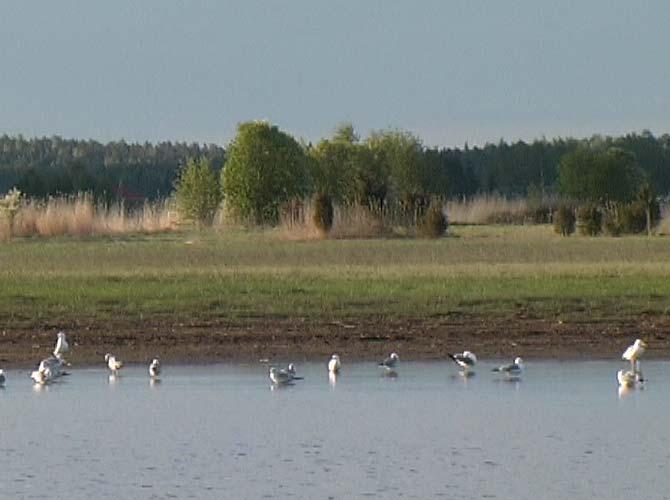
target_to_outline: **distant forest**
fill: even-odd
[[[146,143],[140,144],[117,141],[104,144],[91,140],[75,140],[56,137],[28,139],[3,135],[0,139],[0,194],[16,186],[29,197],[46,197],[50,195],[89,192],[100,198],[136,200],[157,199],[171,195],[181,167],[191,158],[207,158],[216,171],[224,168],[225,149],[218,145],[175,142]],[[480,147],[446,148],[422,148],[425,159],[439,165],[441,177],[436,183],[446,188],[443,195],[451,198],[483,193],[494,193],[510,196],[524,196],[555,192],[557,188],[558,168],[561,158],[581,146],[610,148],[616,147],[633,153],[657,194],[670,194],[670,135],[655,136],[648,131],[618,137],[594,136],[588,139],[562,139],[490,144]]]

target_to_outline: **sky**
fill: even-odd
[[[137,0],[24,1],[3,2],[0,18],[0,133],[87,139],[140,141],[181,140],[226,145],[234,136],[238,122],[266,118],[298,138],[313,142],[330,135],[338,124],[351,121],[362,136],[377,128],[409,129],[430,146],[457,146],[564,136],[615,135],[647,129],[658,135],[670,131],[670,65],[665,51],[670,47],[670,1],[442,0],[225,0],[213,1]]]

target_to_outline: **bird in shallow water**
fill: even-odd
[[[463,371],[467,371],[473,367],[477,362],[477,358],[475,354],[467,350],[462,353],[447,354]]]
[[[634,371],[635,369],[635,361],[639,359],[644,353],[647,347],[647,343],[643,340],[638,338],[635,342],[626,349],[622,355],[622,359],[626,360],[631,362],[631,366]]]
[[[268,375],[270,379],[274,385],[286,385],[292,383],[292,378],[287,370],[279,369],[275,367],[270,367]]]
[[[56,345],[53,352],[53,355],[61,360],[65,353],[69,351],[69,345],[66,339],[65,333],[62,331],[58,332]]]
[[[337,354],[333,354],[331,358],[328,363],[328,369],[329,373],[335,374],[339,373],[340,367],[341,369],[341,364],[339,356]]]
[[[6,377],[4,371],[5,370],[0,369],[0,387],[3,387],[5,383],[6,379]]]
[[[38,370],[32,371],[30,375],[30,377],[35,383],[40,385],[44,385],[50,381],[50,379],[46,376],[45,372],[39,369]]]
[[[151,378],[155,378],[159,376],[161,371],[161,366],[159,360],[155,357],[150,364],[149,367],[149,373]]]
[[[41,361],[37,371],[43,372],[47,380],[52,380],[67,374],[64,370],[65,363],[63,359],[59,357],[55,356],[51,356],[46,358]]]
[[[284,370],[279,370],[287,372],[291,380],[302,380],[305,378],[297,375],[297,371],[295,366],[293,363],[289,363],[286,369]]]
[[[523,373],[524,369],[523,361],[521,357],[516,357],[513,363],[498,366],[492,369],[492,371],[497,372],[505,373],[509,376],[518,376]]]
[[[644,378],[641,370],[641,366],[639,360],[635,359],[632,363],[634,367],[630,370],[626,370],[622,369],[617,372],[617,379],[619,386],[631,388],[635,387],[644,382]]]
[[[399,361],[399,357],[397,353],[393,352],[390,355],[381,362],[380,362],[378,366],[381,367],[390,372],[396,369]]]
[[[116,374],[123,366],[123,362],[119,360],[117,360],[115,356],[109,353],[107,353],[104,358],[106,363],[107,363],[108,368],[112,371],[113,374]]]

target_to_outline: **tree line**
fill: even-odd
[[[89,192],[99,198],[110,198],[157,199],[169,196],[174,189],[174,181],[189,158],[207,158],[215,169],[222,168],[225,157],[225,150],[218,145],[177,142],[143,143],[128,143],[122,140],[104,144],[93,140],[64,139],[59,136],[27,139],[21,136],[1,135],[0,140],[0,194],[15,186],[28,197],[44,198],[53,195]]]
[[[633,178],[646,181],[654,192],[664,195],[670,192],[670,135],[655,136],[648,131],[617,137],[596,136],[586,139],[564,139],[505,142],[478,147],[446,148],[426,147],[418,136],[402,130],[376,130],[363,140],[351,125],[339,126],[331,137],[312,144],[301,142],[269,124],[249,123],[240,125],[237,138],[226,148],[213,144],[170,142],[136,144],[117,141],[104,144],[93,140],[70,140],[57,137],[26,139],[21,136],[0,136],[0,193],[17,186],[29,198],[86,191],[98,196],[155,199],[170,195],[180,174],[191,159],[205,159],[217,175],[233,152],[259,164],[277,147],[275,162],[267,181],[271,186],[235,184],[234,179],[228,180],[228,191],[232,193],[266,189],[272,199],[262,210],[270,211],[265,215],[259,215],[261,208],[241,208],[262,218],[275,216],[277,204],[283,202],[288,189],[294,195],[325,191],[336,201],[356,203],[382,204],[391,198],[410,205],[434,196],[449,198],[485,193],[519,196],[552,193],[584,194],[567,188],[569,181],[561,178],[561,165],[577,164],[576,179],[582,179],[580,173],[597,169],[607,173],[606,164],[588,158],[587,152],[635,165]],[[244,147],[244,134],[254,134],[266,146],[263,154]],[[297,157],[302,165],[296,172],[279,168],[281,163]],[[232,158],[225,168],[240,169]],[[590,182],[597,185],[599,178],[592,178]]]

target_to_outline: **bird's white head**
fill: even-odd
[[[476,362],[477,360],[477,358],[475,354],[467,350],[463,352],[463,356],[471,359]]]
[[[521,357],[516,357],[514,361],[514,364],[521,366],[523,365],[523,361]]]
[[[59,338],[63,338],[65,337],[65,333],[63,331],[59,331],[61,332],[58,332],[57,337]]]
[[[393,352],[392,354],[391,352],[390,358],[396,360],[400,357],[396,354],[398,353]]]
[[[111,354],[107,353],[106,353],[104,357],[105,361],[108,362],[111,356]]]
[[[643,340],[638,338],[637,340],[636,338],[635,344],[637,347],[641,347],[645,348],[647,347],[647,343]]]
[[[333,354],[331,358],[331,359],[339,361],[340,360],[339,355],[335,354]]]

